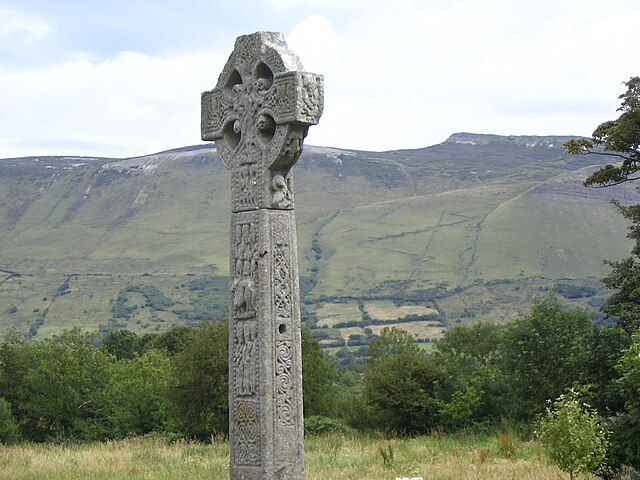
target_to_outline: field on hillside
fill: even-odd
[[[374,437],[333,435],[307,438],[305,442],[305,464],[307,480],[387,480],[399,477],[418,477],[435,480],[482,480],[486,479],[553,480],[564,478],[564,474],[544,460],[539,443],[519,440],[510,434],[484,435],[462,435],[438,435],[408,439],[387,439]],[[46,445],[0,446],[0,479],[13,480],[41,479],[54,480],[132,480],[137,479],[160,480],[190,480],[196,478],[229,479],[229,451],[227,442],[217,441],[210,445],[181,441],[170,443],[161,438],[133,438],[128,440],[98,444],[63,446]],[[582,480],[593,479],[597,477],[582,475]]]
[[[621,259],[630,249],[625,222],[608,202],[614,196],[626,203],[640,203],[640,196],[631,185],[610,189],[585,189],[580,182],[590,172],[581,159],[563,154],[562,137],[502,137],[487,135],[455,134],[442,144],[422,149],[375,153],[308,146],[295,168],[295,193],[303,318],[308,325],[322,331],[323,345],[359,344],[382,325],[410,326],[422,338],[437,339],[424,322],[437,321],[445,329],[456,323],[483,320],[504,322],[529,309],[532,296],[546,294],[567,283],[596,288],[588,296],[562,298],[568,303],[596,310],[607,294],[596,281],[609,271],[602,261]],[[101,331],[125,327],[140,333],[160,333],[176,325],[224,316],[228,305],[229,223],[229,175],[211,146],[196,146],[130,159],[80,159],[73,157],[30,157],[22,159],[0,159],[0,334],[12,326],[38,340],[72,327]],[[590,157],[597,164],[609,159]]]

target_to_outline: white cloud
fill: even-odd
[[[605,9],[600,3],[581,0],[522,2],[510,0],[398,0],[390,1],[269,0],[282,8],[278,12],[291,49],[299,55],[306,69],[325,76],[325,109],[320,124],[312,128],[306,143],[360,149],[385,149],[420,147],[437,143],[456,131],[507,134],[589,134],[598,123],[617,116],[618,96],[624,88],[621,82],[640,73],[640,60],[635,51],[636,25],[640,24],[640,7],[635,0],[612,0]],[[199,92],[213,87],[230,51],[231,40],[214,53],[162,57],[126,51],[101,62],[82,50],[82,45],[72,45],[65,62],[28,69],[0,65],[0,158],[15,154],[37,154],[34,139],[41,141],[43,153],[132,155],[199,142]],[[44,38],[52,31],[50,25],[24,21],[22,31]],[[55,142],[76,142],[80,151],[71,151]],[[13,19],[10,28],[0,21],[0,33],[22,25]]]
[[[212,88],[217,78],[219,66],[223,64],[223,59],[214,55],[198,53],[168,58],[160,58],[134,52],[121,52],[116,57],[100,62],[93,62],[79,56],[71,60],[33,70],[0,71],[0,99],[6,119],[0,116],[2,124],[2,139],[0,145],[0,157],[41,154],[137,155],[183,145],[199,143],[200,92]],[[40,144],[61,145],[44,151],[35,151],[29,143],[33,140]],[[85,151],[69,151],[69,145],[76,143]],[[86,152],[87,145],[92,146],[92,152]]]
[[[456,130],[508,134],[589,134],[598,123],[616,116],[617,98],[623,87],[620,82],[640,73],[640,62],[634,51],[635,26],[640,22],[640,10],[631,2],[617,2],[605,11],[594,3],[513,2],[504,0],[482,1],[428,2],[402,0],[388,4],[388,8],[368,9],[348,21],[332,21],[342,41],[337,60],[324,71],[327,92],[324,118],[310,135],[309,142],[364,149],[381,149],[418,147],[440,142]],[[323,55],[324,38],[319,37],[316,51],[309,49],[303,60],[309,62]]]
[[[17,38],[23,40],[32,41],[39,40],[48,35],[54,32],[53,27],[44,20],[36,16],[31,15],[6,7],[0,6],[0,38],[5,42]]]
[[[340,66],[342,58],[342,48],[344,43],[344,39],[337,35],[329,21],[323,15],[310,15],[302,22],[294,26],[286,38],[288,46],[300,57],[306,70],[318,73],[336,68]]]

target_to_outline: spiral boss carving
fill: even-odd
[[[230,379],[229,386],[231,469],[231,480],[304,480],[299,294],[293,187],[291,168],[299,157],[309,126],[317,124],[323,110],[323,80],[321,76],[303,71],[299,59],[288,48],[281,33],[259,32],[239,37],[214,89],[203,93],[201,127],[203,140],[215,141],[217,150],[231,174],[232,185],[231,256],[230,260],[229,353]]]

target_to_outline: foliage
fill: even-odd
[[[129,285],[125,291],[126,292],[136,292],[142,294],[145,299],[145,306],[157,310],[164,310],[173,305],[173,301],[166,296],[165,296],[163,292],[153,285]]]
[[[571,299],[581,298],[588,297],[595,295],[596,289],[592,287],[580,285],[575,285],[563,283],[558,283],[555,288],[555,291],[566,298]]]
[[[539,437],[547,454],[553,463],[563,470],[569,473],[571,480],[575,473],[596,472],[602,467],[608,444],[608,433],[601,425],[596,412],[581,401],[577,393],[572,389],[566,394],[560,395],[551,407],[547,407],[546,411],[540,422]]]
[[[470,326],[458,325],[450,329],[446,336],[437,342],[434,355],[442,364],[445,370],[449,392],[442,400],[442,421],[446,426],[455,428],[463,426],[472,421],[496,420],[505,413],[506,387],[504,375],[500,362],[500,346],[502,342],[503,328],[495,324],[479,322]]]
[[[16,444],[20,437],[17,421],[13,415],[11,408],[11,406],[4,398],[0,397],[0,444]]]
[[[352,434],[355,430],[339,419],[320,415],[310,416],[305,415],[304,424],[305,434],[316,435],[322,435],[332,433]]]
[[[636,251],[640,245],[636,237],[636,246],[632,257],[628,257],[622,260],[615,262],[608,262],[612,269],[610,274],[603,279],[603,284],[608,288],[615,291],[607,300],[602,309],[608,316],[613,316],[619,318],[618,323],[628,331],[632,331],[640,325],[640,264]],[[640,224],[634,220],[634,227],[640,228]]]
[[[444,371],[436,360],[422,351],[414,344],[412,336],[404,331],[394,327],[383,329],[379,335],[370,341],[367,352],[367,362],[363,378],[363,394],[365,402],[371,407],[378,420],[378,427],[409,434],[424,432],[436,426],[439,409],[439,403],[436,393],[439,383],[444,380]]]
[[[152,349],[156,349],[161,350],[171,356],[187,348],[193,334],[193,327],[182,325],[178,325],[163,333],[159,334],[148,334],[142,337],[140,342],[141,344],[140,351],[143,352]]]
[[[329,357],[325,350],[321,348],[317,339],[313,337],[311,330],[307,328],[302,328],[302,347],[303,393],[304,410],[305,416],[315,416],[319,415],[334,416],[340,414],[340,399],[344,397],[338,384],[338,373],[337,362]]]
[[[586,349],[589,353],[585,358],[584,366],[585,370],[585,383],[590,386],[593,397],[590,402],[592,406],[596,408],[601,415],[612,415],[623,411],[626,399],[624,390],[619,382],[620,372],[617,365],[623,353],[629,346],[631,342],[631,337],[625,330],[615,325],[604,325],[594,329],[587,339]]]
[[[174,355],[173,360],[175,379],[169,394],[173,404],[174,414],[183,432],[189,436],[205,439],[216,433],[226,434],[228,430],[228,321],[224,319],[216,322],[204,322],[200,328],[189,328],[188,347]]]
[[[535,415],[543,411],[547,398],[556,398],[574,383],[580,381],[584,375],[584,362],[587,355],[587,340],[596,326],[589,320],[585,311],[579,309],[565,310],[555,296],[536,300],[529,314],[522,315],[506,327],[502,344],[503,365],[509,386],[511,414],[517,419],[531,419]]]
[[[100,440],[110,436],[108,417],[108,397],[106,393],[109,380],[108,371],[111,355],[93,347],[94,336],[82,333],[78,330],[70,330],[49,341],[35,344],[23,344],[19,348],[28,351],[27,356],[20,352],[22,358],[29,356],[29,364],[20,366],[24,369],[24,376],[19,379],[18,388],[15,401],[22,432],[27,438],[38,441],[53,439],[57,441],[68,440]]]
[[[625,404],[626,409],[630,414],[640,418],[640,328],[633,334],[631,345],[624,352],[617,364],[617,368],[621,375],[619,381],[625,392],[627,400]]]
[[[607,455],[607,464],[616,469],[620,469],[625,466],[629,466],[640,471],[640,445],[638,441],[640,437],[640,416],[624,413],[620,413],[607,419],[607,428],[611,431],[610,440],[610,446]]]
[[[101,340],[101,348],[108,353],[115,356],[117,360],[124,359],[131,359],[135,353],[139,352],[139,337],[132,331],[124,329],[110,330]]]
[[[565,145],[567,152],[576,155],[597,153],[611,156],[623,162],[618,166],[607,165],[594,173],[585,180],[585,185],[597,185],[604,186],[613,185],[640,178],[635,176],[640,170],[640,77],[632,77],[623,84],[627,87],[627,91],[619,96],[622,101],[618,111],[622,112],[618,119],[604,122],[597,127],[592,134],[592,139],[577,139],[568,141]],[[604,152],[597,150],[597,147],[602,147]]]
[[[170,360],[165,354],[157,350],[149,350],[141,356],[136,355],[132,358],[114,362],[110,365],[109,377],[110,381],[107,392],[111,413],[108,419],[117,431],[113,434],[118,438],[130,435],[141,435],[154,431],[163,431],[167,429],[169,422],[169,412],[170,402],[166,395],[167,389],[172,378],[172,372]]]

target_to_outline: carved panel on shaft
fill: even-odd
[[[234,406],[235,416],[235,436],[232,440],[234,448],[235,458],[238,465],[246,465],[251,466],[260,464],[259,417],[259,402],[256,400],[241,399],[236,401]]]
[[[291,255],[287,244],[274,244],[274,256],[273,281],[274,311],[276,318],[290,318],[291,314],[292,301],[291,282],[292,281],[288,256]]]
[[[292,341],[276,341],[276,417],[278,424],[287,426],[294,424],[293,409],[293,383],[292,374],[293,358]]]
[[[234,318],[241,319],[254,317],[257,303],[257,287],[258,241],[258,225],[254,222],[239,222],[233,225],[234,231],[232,242],[233,256],[231,294],[231,305]]]
[[[233,384],[236,396],[251,396],[258,393],[259,367],[259,354],[258,327],[255,320],[236,321],[234,325],[233,348]]]

